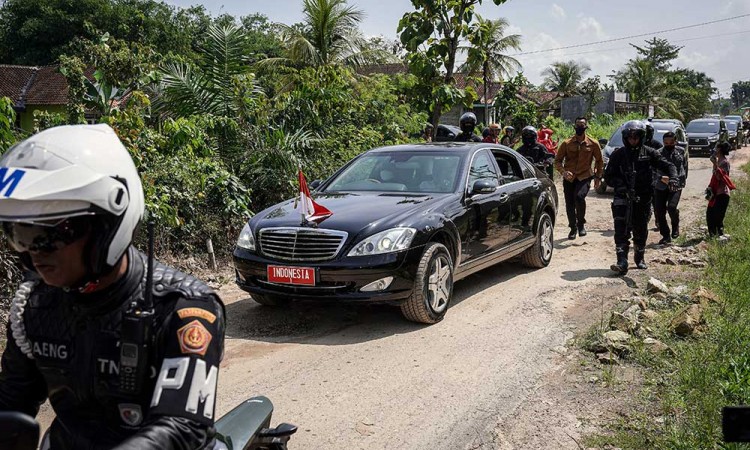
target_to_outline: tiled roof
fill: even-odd
[[[0,65],[0,96],[9,97],[17,107],[22,107],[22,98],[30,85],[37,68],[35,67],[7,65]]]
[[[68,98],[68,86],[65,77],[60,73],[57,65],[40,67],[30,66],[0,65],[0,96],[6,96],[12,99],[16,108],[22,109],[27,105],[66,105]],[[93,68],[88,68],[85,73],[88,79],[93,79]]]

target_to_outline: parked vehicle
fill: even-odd
[[[702,154],[708,156],[713,152],[718,142],[725,142],[729,140],[729,135],[725,121],[721,119],[707,119],[695,119],[689,123],[686,130],[691,150],[694,154]]]
[[[666,133],[670,131],[675,133],[676,141],[677,145],[685,148],[685,153],[689,165],[689,160],[691,149],[685,130],[682,126],[682,122],[676,119],[654,119],[650,122],[654,128],[654,139],[663,144],[663,138]],[[622,128],[620,126],[602,148],[602,152],[605,168],[613,151],[617,148],[623,146],[622,135],[621,136]],[[600,194],[605,194],[608,188],[606,181],[602,180],[599,187],[596,192]]]
[[[737,139],[739,147],[743,145],[747,142],[748,136],[748,130],[746,130],[744,125],[745,121],[743,120],[742,116],[738,115],[728,115],[724,117],[724,121],[735,121],[739,123],[738,128],[738,139]]]
[[[259,212],[243,229],[234,252],[237,284],[262,305],[277,305],[292,300],[383,302],[398,304],[407,320],[434,324],[443,318],[452,299],[454,282],[482,269],[517,256],[524,265],[539,268],[547,266],[552,258],[554,225],[558,204],[558,196],[553,182],[518,153],[504,146],[482,143],[445,143],[392,146],[367,151],[349,162],[325,182],[310,184],[317,187],[312,197],[334,214],[316,227],[303,222],[293,199]]]
[[[283,423],[274,428],[270,428],[270,424],[273,408],[271,401],[267,397],[259,396],[247,400],[216,421],[215,425],[217,442],[212,449],[217,450],[287,450],[287,444],[293,434],[297,431],[297,427],[291,424]],[[22,413],[16,412],[0,412],[0,449],[7,450],[36,450],[40,431],[39,424],[32,418]]]

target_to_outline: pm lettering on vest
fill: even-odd
[[[207,419],[213,419],[218,375],[218,367],[213,365],[209,368],[203,359],[193,359],[194,364],[191,372],[189,369],[191,365],[191,358],[187,357],[168,358],[163,361],[162,368],[158,376],[151,403],[151,407],[159,407],[167,396],[171,403],[185,399],[181,406],[185,412],[196,415],[201,415]],[[198,412],[201,402],[203,406],[202,414]],[[178,395],[169,397],[170,391]]]

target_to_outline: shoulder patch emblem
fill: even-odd
[[[197,320],[195,320],[180,328],[177,332],[179,344],[183,354],[197,354],[203,356],[206,352],[209,345],[212,339],[212,334]]]
[[[191,307],[187,308],[184,308],[177,311],[178,316],[182,319],[189,317],[195,317],[203,319],[212,324],[216,321],[216,316],[210,312],[204,309],[195,307]]]
[[[130,426],[137,426],[141,424],[143,419],[143,416],[140,405],[134,404],[123,403],[118,405],[119,410],[122,421],[126,424]]]

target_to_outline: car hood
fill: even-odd
[[[702,133],[694,132],[692,133],[688,133],[688,138],[703,138],[718,137],[719,133],[718,132],[714,132]]]
[[[319,224],[319,228],[338,230],[348,232],[350,240],[360,235],[365,236],[397,226],[415,226],[421,216],[429,215],[437,207],[457,194],[410,194],[357,192],[359,193],[323,193],[313,194],[315,201],[329,210],[334,214]],[[295,200],[290,200],[273,206],[259,213],[250,220],[253,231],[269,227],[300,226],[302,222],[299,205],[295,209]]]

